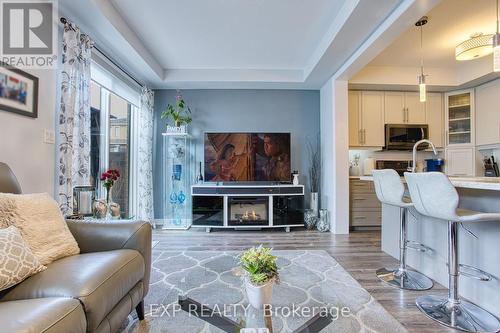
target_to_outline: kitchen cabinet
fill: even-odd
[[[377,199],[373,182],[362,181],[358,179],[350,179],[350,225],[352,227],[381,226],[381,205],[379,200]]]
[[[437,148],[444,148],[444,116],[443,95],[440,93],[427,93],[426,110],[426,119],[428,124],[429,132],[429,139],[434,143]]]
[[[475,176],[475,167],[476,163],[475,156],[475,149],[472,147],[468,148],[451,148],[446,150],[446,158],[445,160],[446,174],[450,176]]]
[[[384,93],[372,91],[350,91],[348,100],[349,120],[349,145],[353,147],[359,146],[363,147],[383,147],[385,143],[384,136]]]
[[[420,102],[418,93],[410,92],[385,92],[384,97],[385,124],[426,124],[426,110],[425,103]]]
[[[446,147],[469,147],[474,146],[475,142],[474,129],[474,94],[473,90],[464,90],[447,94],[445,96],[445,111]]]
[[[349,129],[349,146],[360,146],[361,144],[360,114],[361,104],[361,91],[348,91],[348,107]]]
[[[478,129],[476,132],[476,145],[480,146],[483,145],[495,145],[500,144],[500,113],[498,107],[500,103],[500,81],[497,80],[480,86],[475,89],[476,105],[476,128]]]

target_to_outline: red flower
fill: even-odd
[[[103,181],[107,178],[105,177],[103,173],[100,177],[100,180]]]

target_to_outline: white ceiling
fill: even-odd
[[[443,0],[428,13],[429,21],[423,28],[424,62],[426,67],[445,68],[456,68],[465,65],[470,62],[458,62],[454,59],[455,46],[467,39],[475,32],[481,32],[487,34],[496,32],[495,0]],[[398,39],[375,58],[368,66],[375,66],[416,67],[420,65],[420,33],[418,27],[412,26],[408,31],[401,35]],[[471,62],[481,61],[480,59],[469,61]]]
[[[363,45],[377,32],[383,32],[404,13],[406,18],[393,31],[404,31],[416,17],[411,17],[428,11],[438,0],[174,0],[59,0],[60,13],[78,25],[95,40],[98,47],[134,76],[154,88],[267,88],[290,89],[318,89]],[[383,38],[386,45],[397,37],[389,34]]]
[[[225,0],[153,0],[145,7],[144,1],[130,0],[111,0],[113,5],[140,38],[146,47],[165,69],[298,69],[304,68],[315,47],[319,42],[346,0],[247,0],[243,1]]]

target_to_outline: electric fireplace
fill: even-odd
[[[269,222],[268,211],[269,213],[269,197],[265,196],[261,197],[236,197],[228,197],[228,226],[266,226]]]

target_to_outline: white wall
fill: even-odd
[[[322,88],[320,92],[320,120],[321,142],[322,169],[321,192],[321,207],[329,210],[331,222],[331,232],[338,234],[345,234],[349,233],[349,182],[348,165],[349,161],[348,144],[348,88],[347,81],[343,81],[330,79]]]
[[[0,161],[8,164],[14,172],[18,179],[24,193],[46,192],[53,195],[54,191],[55,159],[55,144],[44,144],[44,129],[55,131],[56,87],[56,70],[25,70],[29,73],[39,78],[38,118],[31,118],[0,110]]]

